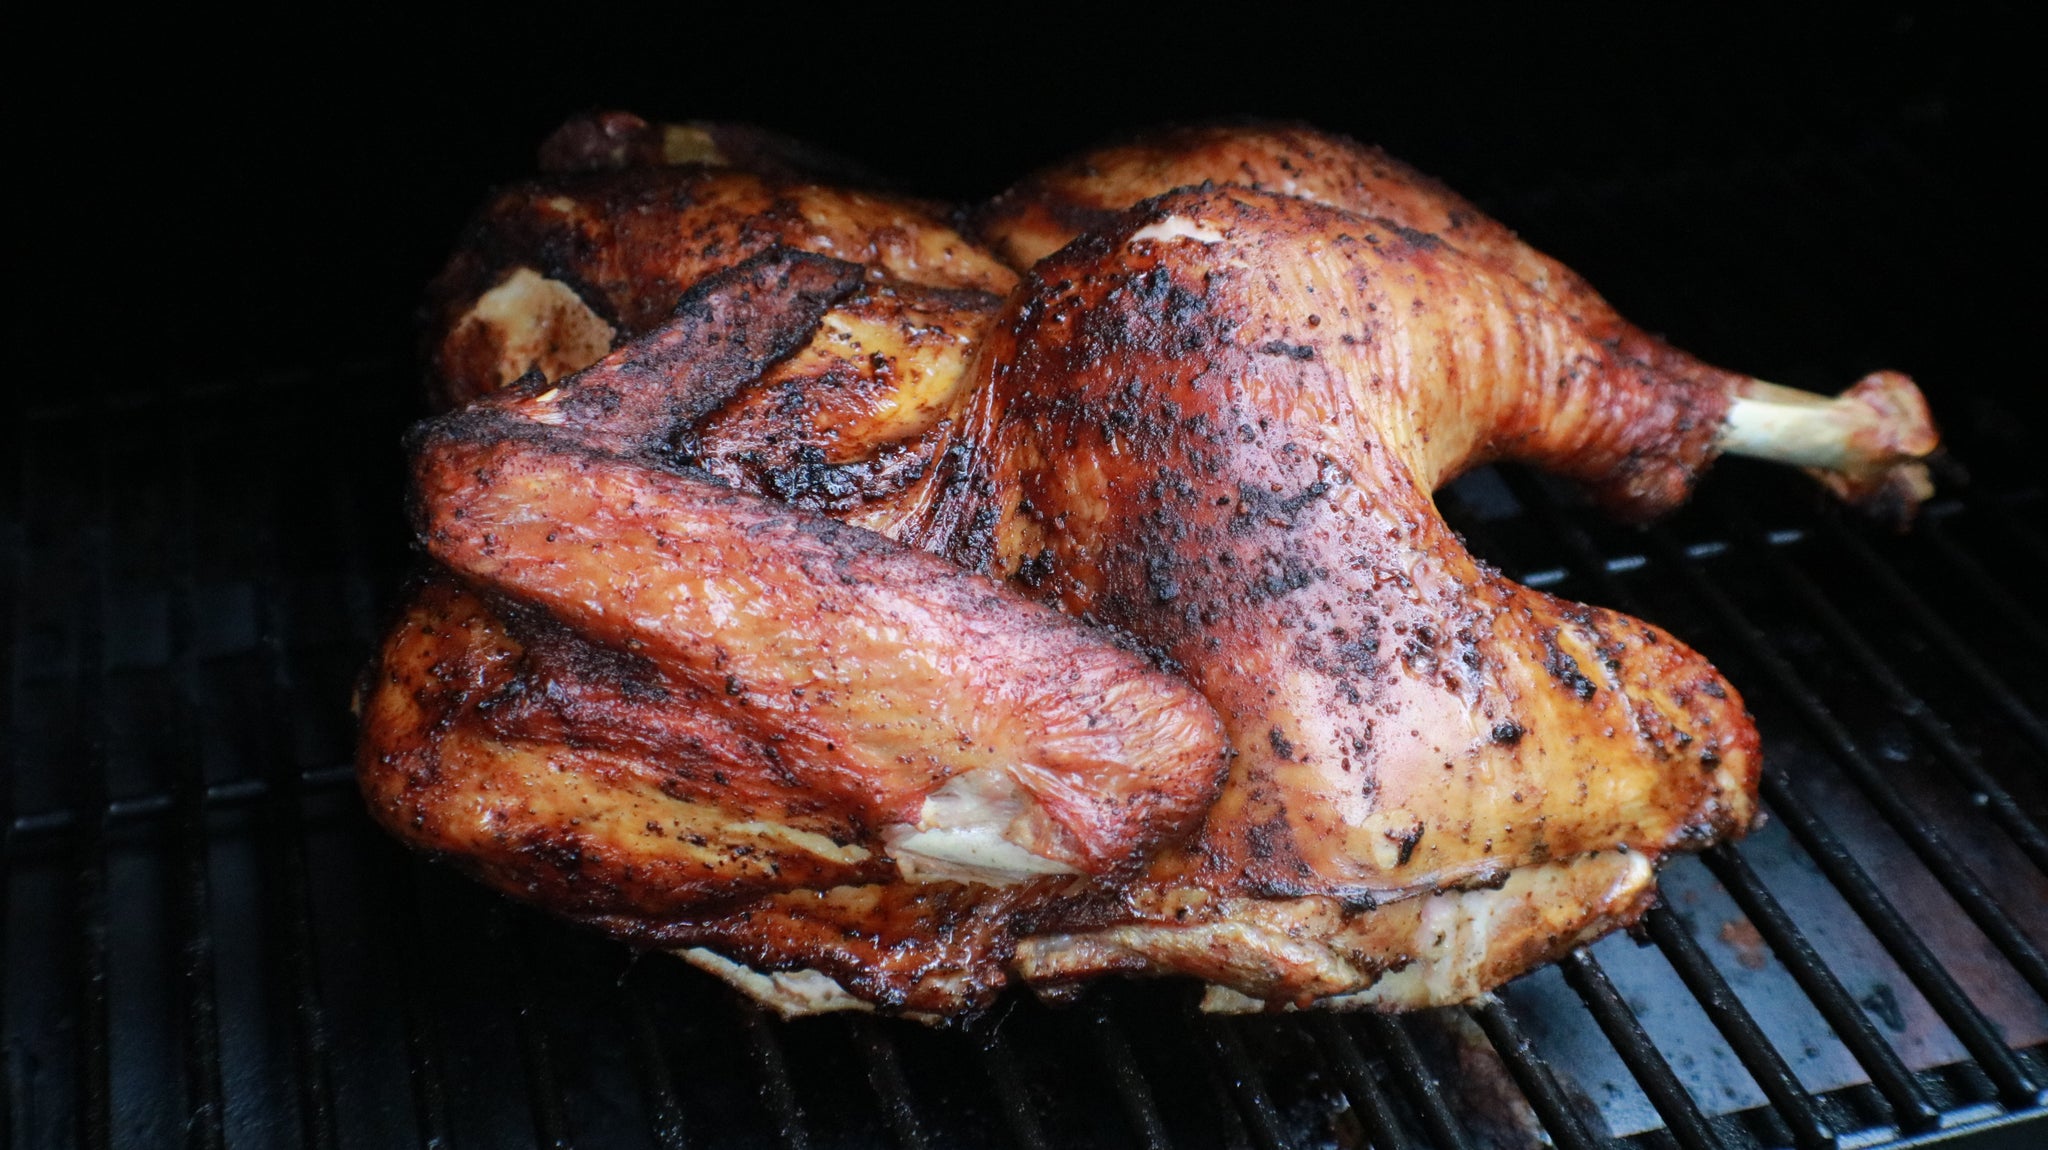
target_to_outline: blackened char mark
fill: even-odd
[[[1426,251],[1434,251],[1444,247],[1441,239],[1435,234],[1410,227],[1388,220],[1381,220],[1377,223],[1389,230],[1412,247]]]
[[[1270,745],[1275,755],[1285,761],[1294,761],[1296,748],[1293,744],[1277,726],[1269,730],[1268,735]]]
[[[1313,346],[1304,344],[1300,345],[1290,344],[1282,340],[1272,340],[1262,346],[1261,350],[1268,354],[1286,357],[1300,361],[1310,360],[1316,356]]]
[[[1397,847],[1397,867],[1408,865],[1425,833],[1426,828],[1424,824],[1417,822],[1407,827],[1384,832],[1384,837]]]
[[[1544,670],[1572,692],[1580,700],[1590,699],[1598,688],[1582,671],[1574,658],[1559,645],[1557,628],[1550,628],[1543,631],[1542,638],[1545,650]]]
[[[828,309],[860,288],[864,269],[854,263],[777,247],[709,277],[685,293],[667,322],[619,347],[598,363],[561,381],[557,408],[564,426],[616,453],[639,455],[672,467],[692,462],[696,425],[777,361],[799,349],[810,339]],[[502,402],[527,400],[525,389],[511,389]]]

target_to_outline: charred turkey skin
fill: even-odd
[[[983,345],[972,407],[959,433],[974,451],[935,502],[928,525],[955,559],[1024,584],[1071,615],[1132,633],[1180,668],[1221,714],[1234,751],[1230,779],[1193,842],[1168,850],[1124,896],[1123,945],[1097,947],[1098,970],[1130,965],[1198,974],[1252,996],[1290,1002],[1367,990],[1390,957],[1351,947],[1348,976],[1266,970],[1267,938],[1242,931],[1284,902],[1326,909],[1277,932],[1293,945],[1315,945],[1308,922],[1339,934],[1360,928],[1343,911],[1500,884],[1527,868],[1610,852],[1655,857],[1741,834],[1756,811],[1757,735],[1735,689],[1697,653],[1650,624],[1520,587],[1473,558],[1435,512],[1428,492],[1466,466],[1512,458],[1595,479],[1629,475],[1639,502],[1677,502],[1710,446],[1701,394],[1607,348],[1522,283],[1423,235],[1290,197],[1222,187],[1160,196],[1039,264]],[[1600,919],[1627,921],[1643,903],[1640,880],[1586,903],[1569,940]]]
[[[1756,814],[1757,735],[1736,691],[1694,651],[1651,624],[1522,588],[1468,553],[1429,495],[1467,467],[1514,460],[1579,479],[1616,512],[1643,518],[1677,507],[1719,450],[1746,450],[1814,468],[1845,496],[1886,490],[1910,506],[1933,430],[1911,381],[1883,372],[1830,402],[1704,366],[1628,325],[1577,277],[1427,177],[1363,145],[1294,125],[1176,129],[1046,170],[965,218],[986,249],[928,202],[807,182],[822,161],[788,140],[599,114],[550,140],[546,175],[494,195],[430,294],[428,360],[443,415],[412,436],[414,524],[430,565],[365,684],[359,773],[373,814],[396,835],[513,895],[640,946],[674,949],[778,1011],[881,1009],[929,1020],[969,1018],[1015,980],[1057,996],[1109,972],[1206,981],[1208,1009],[1409,1008],[1467,1000],[1643,913],[1662,857],[1741,835]]]
[[[439,569],[389,638],[366,691],[359,771],[373,814],[401,838],[459,863],[499,889],[648,945],[710,944],[750,965],[820,972],[869,1002],[920,1014],[960,1014],[988,1003],[1016,939],[1072,880],[1125,878],[1200,818],[1222,777],[1222,739],[1214,713],[1192,688],[1095,631],[992,580],[859,527],[728,484],[698,465],[719,411],[805,350],[839,348],[825,320],[866,289],[858,264],[775,248],[698,284],[664,325],[555,385],[539,378],[422,425],[412,436],[414,517],[420,544]]]

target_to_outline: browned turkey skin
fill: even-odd
[[[1521,588],[1470,556],[1434,512],[1428,492],[1468,466],[1510,458],[1575,476],[1633,515],[1673,507],[1717,450],[1752,443],[1833,475],[1890,476],[1933,441],[1911,383],[1886,376],[1854,402],[1779,397],[1759,408],[1750,381],[1698,365],[1630,328],[1576,278],[1420,175],[1358,145],[1296,128],[1183,131],[1033,178],[979,213],[978,226],[1029,273],[1023,282],[918,202],[801,184],[777,158],[753,171],[658,167],[684,134],[599,118],[556,137],[554,167],[599,171],[527,184],[496,197],[435,289],[434,366],[444,397],[492,396],[415,434],[415,518],[436,569],[390,637],[366,695],[361,772],[372,809],[395,833],[508,891],[640,944],[672,947],[785,1013],[877,1007],[934,1019],[978,1010],[1013,976],[1052,992],[1113,971],[1202,978],[1214,1010],[1309,1005],[1400,1008],[1464,1000],[1638,916],[1653,897],[1656,858],[1741,833],[1755,813],[1756,735],[1733,688],[1689,648],[1651,625]]]
[[[1307,899],[1350,908],[1499,883],[1520,868],[1618,849],[1649,856],[1739,833],[1753,815],[1757,738],[1734,690],[1698,655],[1654,626],[1521,588],[1474,560],[1434,512],[1428,492],[1463,468],[1491,459],[1516,459],[1599,480],[1655,457],[1663,488],[1637,483],[1637,499],[1680,498],[1712,435],[1698,395],[1609,350],[1526,286],[1431,239],[1291,197],[1227,187],[1158,197],[1041,263],[983,345],[973,407],[958,434],[976,447],[929,517],[955,559],[1023,581],[1070,614],[1124,629],[1165,652],[1221,713],[1234,753],[1230,779],[1198,835],[1122,892],[1134,920],[1155,923],[1153,951],[1133,942],[1097,959],[1110,970],[1140,954],[1150,966],[1185,967],[1179,933],[1244,923],[1246,901]],[[1306,968],[1229,980],[1240,992],[1281,1002],[1367,990],[1369,968],[1352,984]],[[1205,959],[1231,944],[1205,937]]]
[[[1493,269],[1521,281],[1546,298],[1597,341],[1650,339],[1625,321],[1575,272],[1532,248],[1451,189],[1378,148],[1300,124],[1250,123],[1231,125],[1194,125],[1156,130],[1129,142],[1096,149],[1028,176],[972,213],[978,232],[1010,265],[1027,269],[1082,234],[1113,225],[1118,215],[1138,202],[1172,190],[1204,184],[1231,184],[1310,200],[1428,233]]]
[[[1107,226],[1117,213],[1149,197],[1186,187],[1231,184],[1302,198],[1428,234],[1498,274],[1520,281],[1570,321],[1580,334],[1652,369],[1670,386],[1697,389],[1701,404],[1720,407],[1717,448],[1802,466],[1838,496],[1903,525],[1933,490],[1922,460],[1938,440],[1924,401],[1909,379],[1896,373],[1876,372],[1833,401],[1753,379],[1703,362],[1626,321],[1579,275],[1529,245],[1444,185],[1375,147],[1296,123],[1177,126],[1092,151],[1028,176],[974,213],[980,235],[1016,267],[1027,268],[1085,232]],[[1616,514],[1642,519],[1668,509],[1667,495],[1653,492],[1646,502],[1627,480],[1594,483],[1593,491]]]
[[[778,246],[856,262],[877,285],[938,295],[956,308],[989,310],[1016,285],[1016,275],[992,255],[945,224],[930,205],[896,196],[831,188],[790,176],[694,165],[558,174],[512,186],[492,197],[473,222],[456,255],[428,289],[428,384],[441,405],[454,408],[506,385],[535,369],[551,380],[589,365],[622,341],[665,321],[683,292],[708,276]]]
[[[409,842],[449,856],[500,888],[645,942],[707,942],[769,969],[791,965],[794,939],[811,935],[801,963],[876,1002],[919,1013],[955,1012],[987,1001],[1015,935],[1074,876],[1116,882],[1199,820],[1220,779],[1222,745],[1215,714],[1193,689],[1094,631],[993,581],[870,532],[724,484],[695,466],[710,415],[806,343],[836,346],[818,331],[833,308],[864,290],[860,266],[778,248],[713,277],[685,296],[671,322],[556,386],[538,380],[422,426],[413,439],[415,519],[425,551],[462,583],[430,582],[389,642],[366,705],[361,771],[373,811]],[[969,897],[963,883],[1002,889]]]

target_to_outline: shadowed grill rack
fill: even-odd
[[[974,1033],[948,1034],[857,1016],[777,1024],[691,969],[558,926],[409,856],[368,825],[352,786],[349,689],[406,572],[396,436],[410,416],[407,371],[374,362],[238,383],[43,400],[0,431],[1,825],[4,829],[1,1145],[1207,1147],[1604,1145],[1862,1147],[2042,1116],[2048,1096],[2048,618],[2027,592],[2048,575],[2043,494],[2009,413],[1949,383],[1985,363],[1916,362],[1958,447],[1940,498],[1911,537],[1883,538],[1820,507],[1798,477],[1726,464],[1691,509],[1645,532],[1607,524],[1546,479],[1484,470],[1441,497],[1477,551],[1525,582],[1655,619],[1700,648],[1742,687],[1765,732],[1767,824],[1743,844],[1672,862],[1639,939],[1611,937],[1471,1008],[1405,1016],[1201,1017],[1186,986],[1116,983],[1061,1011],[1014,995]],[[1761,204],[1851,204],[1843,230],[1892,224],[1872,182],[1928,179],[1881,139],[1860,156],[1797,156],[1715,179],[1754,186],[1754,278],[1731,283],[1711,253],[1664,249],[1662,260],[1707,271],[1681,278],[1583,271],[1645,291],[1625,312],[1705,317],[1679,341],[1809,388],[1839,384],[1861,367],[1872,336],[1809,270],[1768,264],[1799,232]],[[1561,183],[1495,207],[1560,254],[1622,213],[1643,236],[1684,238],[1697,176]],[[1716,319],[1738,291],[1787,330],[1776,349]]]

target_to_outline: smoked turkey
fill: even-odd
[[[1807,466],[1840,494],[1903,515],[1924,496],[1933,428],[1910,380],[1883,372],[1829,401],[1704,366],[1625,323],[1575,276],[1422,175],[1343,138],[1285,125],[1172,130],[1040,173],[966,217],[979,242],[925,201],[819,183],[797,147],[663,146],[676,133],[615,114],[572,123],[550,143],[553,174],[495,195],[429,294],[431,385],[452,410],[412,434],[414,520],[430,565],[365,684],[359,773],[373,813],[397,835],[508,892],[642,945],[675,949],[788,1014],[873,1006],[929,1019],[971,1015],[1015,978],[1054,994],[1110,971],[1203,979],[1215,1010],[1320,1005],[1403,1008],[1464,1000],[1642,914],[1660,857],[1742,834],[1756,814],[1757,737],[1736,690],[1696,653],[1651,624],[1522,588],[1472,556],[1436,513],[1429,493],[1470,466],[1514,460],[1572,476],[1618,512],[1642,518],[1674,507],[1720,450]]]

